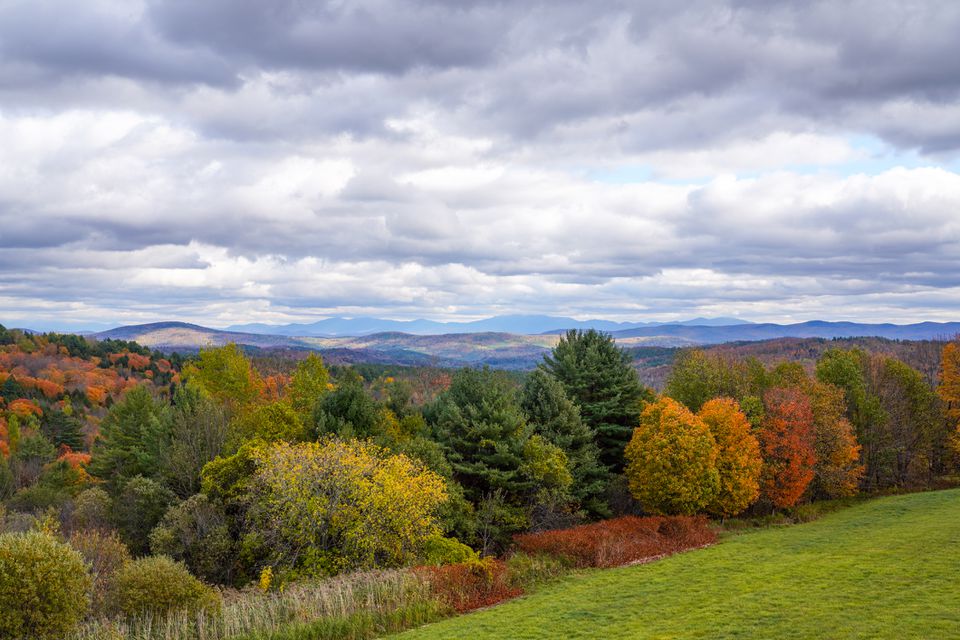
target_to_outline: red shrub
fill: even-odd
[[[441,566],[424,566],[415,568],[415,572],[427,578],[433,595],[460,613],[492,605],[521,595],[524,591],[518,587],[511,586],[505,562],[491,558],[486,558],[482,560]]]
[[[704,516],[639,517],[628,516],[566,529],[514,536],[515,545],[521,550],[529,554],[544,553],[567,558],[579,567],[612,567],[653,558],[712,543],[716,537]]]

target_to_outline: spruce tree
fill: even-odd
[[[545,356],[541,368],[554,377],[562,384],[568,396],[580,408],[581,418],[595,432],[600,452],[600,460],[613,472],[621,472],[624,465],[624,449],[638,423],[643,404],[653,399],[653,393],[641,384],[628,354],[616,345],[610,335],[591,329],[586,331],[572,330],[562,337],[549,356]]]

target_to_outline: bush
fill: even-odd
[[[204,494],[197,494],[168,510],[159,524],[150,535],[151,552],[156,555],[166,555],[176,560],[184,562],[192,573],[209,582],[230,583],[234,570],[236,551],[227,523],[226,517],[220,508]]]
[[[428,565],[443,565],[461,563],[479,559],[477,552],[454,538],[435,536],[428,539],[424,545],[423,564]]]
[[[124,565],[115,575],[109,596],[109,602],[114,613],[129,616],[144,614],[161,615],[178,610],[195,611],[220,608],[220,598],[218,592],[204,584],[191,575],[184,565],[164,556],[152,556],[139,559]]]
[[[114,577],[118,571],[132,560],[130,552],[114,531],[108,533],[95,530],[75,532],[69,539],[69,544],[82,556],[86,563],[92,579],[92,601],[94,613],[100,613],[105,608],[106,598]]]
[[[450,565],[417,567],[415,571],[429,581],[431,593],[444,604],[461,613],[488,606],[522,595],[523,589],[511,583],[507,566],[503,561],[489,558]]]
[[[109,494],[102,489],[97,487],[87,489],[78,494],[74,499],[71,525],[74,530],[97,529],[105,529],[109,527],[110,519],[111,500]]]
[[[514,537],[516,547],[529,554],[545,553],[568,559],[577,567],[611,567],[653,558],[712,543],[716,538],[715,534],[708,526],[708,520],[702,516],[644,517],[627,516],[567,529],[519,535]]]
[[[149,549],[148,536],[161,519],[169,507],[177,499],[171,491],[155,480],[141,476],[136,476],[128,481],[113,504],[113,516],[121,536],[133,553],[139,555],[147,553]]]
[[[510,583],[514,586],[526,589],[548,582],[569,572],[572,563],[568,559],[547,554],[538,554],[532,555],[522,552],[518,552],[511,555],[506,561],[509,574]]]
[[[0,534],[0,637],[13,639],[24,638],[62,638],[80,622],[88,610],[91,581],[79,553],[44,532]]]

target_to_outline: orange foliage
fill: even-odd
[[[566,558],[579,567],[612,567],[638,561],[647,560],[712,543],[716,538],[715,533],[709,528],[707,518],[703,516],[658,516],[646,517],[627,516],[566,529],[518,535],[514,537],[515,544],[521,550],[531,554],[544,553]]]
[[[490,558],[462,563],[440,566],[426,566],[414,568],[415,572],[427,578],[433,595],[456,611],[461,613],[488,606],[521,595],[523,590],[510,584],[506,565],[502,561]]]
[[[795,505],[813,479],[815,461],[813,415],[808,397],[798,388],[773,388],[764,395],[766,413],[762,425],[760,437],[765,465],[762,484],[763,494],[775,507],[784,508]]]
[[[289,376],[281,374],[265,377],[263,381],[264,385],[262,393],[263,398],[269,402],[273,402],[282,399],[286,392],[287,387],[289,383]]]
[[[61,445],[58,460],[67,462],[73,469],[80,469],[89,463],[91,459],[91,453],[74,452],[68,445]]]
[[[762,465],[759,443],[752,433],[750,423],[737,402],[729,398],[715,398],[703,404],[698,414],[714,436],[718,450],[716,464],[719,475],[719,490],[712,502],[707,506],[709,512],[724,516],[733,516],[743,511],[759,497],[759,481]]]
[[[32,400],[22,398],[12,401],[9,405],[8,410],[14,414],[22,418],[28,417],[32,414],[38,416],[42,416],[43,412],[39,406]]]
[[[94,404],[102,404],[105,402],[107,395],[107,391],[105,388],[97,386],[87,386],[85,393],[89,401]]]

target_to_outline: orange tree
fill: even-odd
[[[756,500],[759,494],[759,481],[762,465],[759,443],[751,432],[751,425],[735,400],[728,398],[716,398],[705,402],[697,415],[708,427],[717,444],[717,456],[716,463],[719,479],[719,489],[706,508],[712,513],[726,517],[740,513]]]
[[[769,389],[764,395],[765,414],[760,435],[764,464],[762,483],[762,493],[775,507],[784,508],[795,505],[807,488],[814,476],[815,453],[813,445],[813,416],[808,397],[799,389],[794,387]]]

